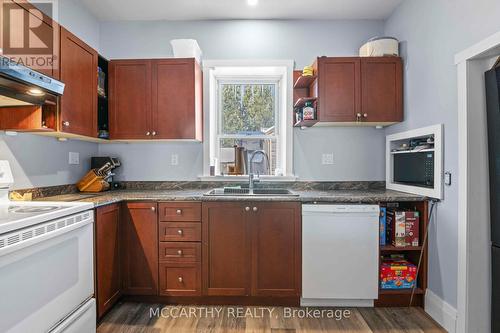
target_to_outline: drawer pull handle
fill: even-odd
[[[183,235],[183,231],[184,230],[180,229],[176,232],[180,235]]]
[[[182,214],[182,210],[181,209],[177,209],[176,212],[177,216],[178,215]]]
[[[246,212],[250,211],[250,207],[245,207],[245,211],[248,211]]]
[[[182,276],[178,277],[179,284],[180,283],[184,282],[183,281],[183,277]]]
[[[155,211],[156,210],[154,206],[150,208],[152,209],[150,210]]]
[[[253,207],[253,211],[255,212],[259,209],[257,207]]]
[[[178,250],[177,252],[179,256],[182,256],[183,252],[182,250]]]

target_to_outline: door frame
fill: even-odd
[[[455,64],[457,68],[458,103],[458,193],[458,270],[457,293],[457,313],[456,332],[460,333],[473,332],[489,332],[491,321],[491,308],[490,304],[491,284],[490,234],[489,229],[490,222],[489,211],[489,186],[486,120],[486,110],[484,94],[484,73],[491,64],[491,58],[500,54],[500,32],[498,32],[455,55]]]

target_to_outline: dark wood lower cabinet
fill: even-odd
[[[157,206],[157,202],[130,202],[124,204],[123,211],[122,255],[123,293],[131,295],[157,295],[158,291],[158,235]]]
[[[120,204],[114,204],[108,206],[100,207],[96,209],[95,230],[96,271],[97,318],[100,318],[113,306],[121,295],[121,291],[120,252],[120,245],[121,241],[120,232]]]
[[[301,284],[301,209],[300,203],[270,202],[255,203],[252,208],[253,215],[251,224],[252,238],[252,276],[251,295],[256,296],[300,296]],[[255,212],[253,207],[257,208]]]
[[[251,203],[225,202],[203,203],[203,267],[204,291],[206,295],[221,296],[300,296],[301,284],[301,260],[300,256],[301,246],[301,226],[300,203],[271,203],[255,202]]]
[[[200,263],[184,263],[160,263],[159,267],[160,295],[169,296],[201,296],[202,293],[201,288],[201,267]]]
[[[203,270],[203,284],[204,294],[212,296],[242,296],[249,295],[250,289],[250,265],[251,255],[250,251],[251,245],[250,222],[248,218],[249,213],[244,209],[250,205],[243,203],[221,202],[208,202],[202,204],[202,208]]]

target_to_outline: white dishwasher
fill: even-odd
[[[355,306],[366,307],[373,306],[373,301],[378,298],[379,234],[379,205],[338,205],[304,204],[302,208],[302,290],[301,306]]]

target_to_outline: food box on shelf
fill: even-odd
[[[386,216],[387,208],[385,207],[381,207],[380,210],[380,244],[381,246],[385,246],[386,244]]]
[[[386,218],[386,242],[391,244],[396,247],[419,246],[419,211],[414,211],[392,210],[393,209],[387,211]]]
[[[417,267],[413,264],[406,260],[402,259],[384,259],[381,264],[380,271],[380,289],[406,289],[413,288],[415,285],[417,271]]]

